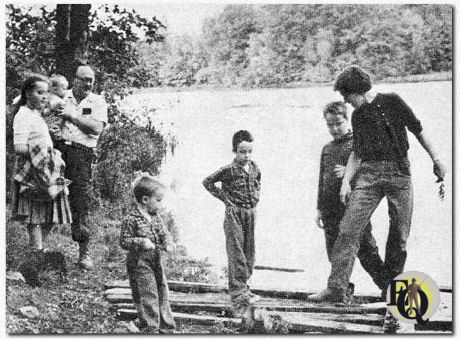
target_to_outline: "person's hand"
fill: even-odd
[[[63,107],[61,113],[60,113],[57,115],[65,120],[67,120],[71,121],[73,116],[72,111],[70,110],[64,110],[64,108]]]
[[[435,175],[436,175],[438,179],[437,182],[442,182],[446,173],[446,168],[442,162],[438,159],[434,159],[433,162],[433,171]]]
[[[322,220],[322,215],[320,210],[317,210],[317,214],[315,220],[316,224],[319,228],[323,229],[324,227]]]
[[[55,125],[53,125],[49,127],[49,131],[52,138],[57,139],[61,139],[62,137],[62,133],[61,129],[57,126]]]
[[[61,115],[64,111],[64,109],[65,105],[60,103],[60,104],[55,105],[52,110],[53,110],[54,114]]]
[[[340,179],[343,178],[343,177],[345,173],[345,169],[346,167],[342,165],[339,165],[337,164],[334,169],[334,174],[335,172],[336,177]]]
[[[349,196],[351,192],[351,187],[348,181],[342,181],[342,185],[340,191],[340,199],[343,204],[346,204],[348,200]]]
[[[150,239],[146,238],[144,241],[144,250],[148,251],[149,250],[153,250],[155,249],[155,245]]]

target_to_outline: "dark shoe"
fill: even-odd
[[[89,254],[89,245],[88,241],[84,242],[79,243],[79,254],[78,265],[82,268],[86,270],[89,270],[93,268],[93,263],[91,258]]]
[[[354,284],[350,282],[347,289],[346,294],[347,297],[352,297],[354,294],[355,289],[355,285]]]
[[[321,292],[317,294],[312,295],[308,297],[307,301],[316,302],[343,302],[344,300],[344,294],[342,291],[329,288],[327,288]]]

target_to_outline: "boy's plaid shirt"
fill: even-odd
[[[261,185],[261,173],[258,167],[254,161],[250,161],[249,166],[249,172],[246,172],[241,164],[234,160],[231,164],[222,167],[211,175],[204,179],[203,184],[206,189],[213,195],[224,202],[229,201],[237,206],[247,208],[252,208],[256,206],[259,200],[260,189]],[[221,182],[222,188],[217,187],[214,183]]]
[[[29,160],[22,157],[17,157],[17,168],[13,178],[16,181],[21,184],[20,193],[24,192],[28,190],[33,191],[35,195],[41,196],[45,199],[48,198],[53,200],[62,192],[68,196],[68,186],[71,181],[64,178],[63,174],[65,171],[65,164],[61,157],[61,153],[49,146],[43,146],[37,144],[29,147]]]
[[[135,209],[128,214],[124,219],[121,226],[120,239],[120,245],[123,249],[128,250],[139,251],[144,249],[145,238],[150,239],[153,243],[161,249],[166,249],[166,238],[167,234],[164,230],[164,222],[158,213],[151,216],[151,221],[148,221],[136,207]]]

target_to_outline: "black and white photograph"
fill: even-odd
[[[2,334],[21,338],[32,334],[51,335],[232,335],[453,334],[454,330],[454,103],[454,3],[404,3],[235,2],[169,2],[160,0],[103,3],[10,1],[3,5],[4,91],[4,157],[3,216],[4,300]]]

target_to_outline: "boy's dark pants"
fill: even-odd
[[[256,208],[247,208],[227,206],[225,212],[224,229],[226,240],[226,246],[228,261],[229,292],[233,300],[248,291],[248,287],[247,283],[253,272],[255,261],[255,243],[254,238],[255,216]]]
[[[382,199],[386,196],[388,204],[390,223],[388,238],[386,245],[384,268],[382,274],[382,280],[385,287],[390,281],[403,271],[407,255],[406,246],[410,230],[413,205],[413,193],[408,160],[403,163],[384,161],[369,161],[362,164],[357,175],[357,180],[355,188],[352,192],[343,218],[340,223],[338,236],[334,245],[331,262],[332,267],[328,282],[328,288],[345,291],[353,269],[354,261],[359,249],[360,239],[373,213]]]
[[[384,264],[379,254],[377,245],[375,239],[372,234],[372,226],[370,221],[365,228],[359,245],[359,250],[357,254],[362,266],[371,277],[376,285],[381,289],[384,288],[381,275],[383,270]],[[323,223],[326,241],[326,248],[329,261],[332,262],[332,255],[334,244],[339,234],[339,225],[345,211],[345,206],[338,206],[334,211],[324,211]]]
[[[161,254],[160,250],[153,250],[151,251],[129,251],[127,258],[127,267],[132,295],[133,300],[138,309],[140,322],[140,327],[145,329],[149,332],[171,333],[175,328],[175,324],[169,302],[169,291],[161,260]]]

